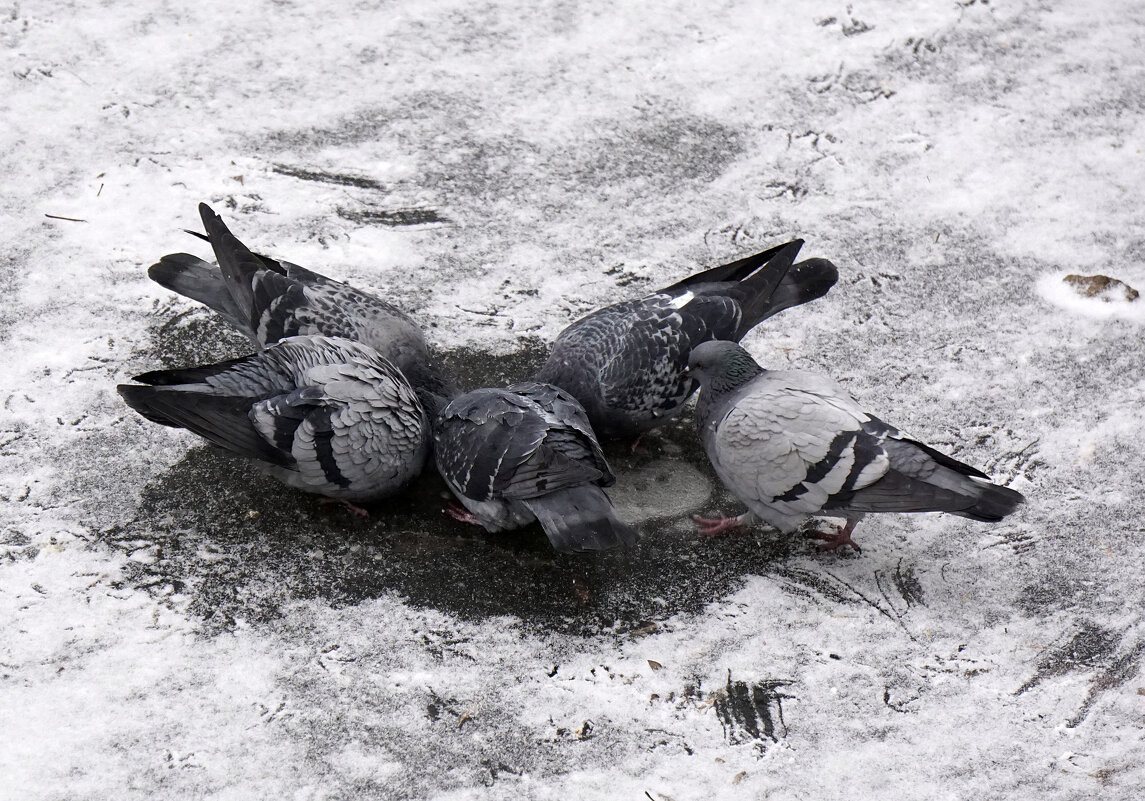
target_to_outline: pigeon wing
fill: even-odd
[[[547,429],[545,441],[548,445],[576,461],[590,464],[601,476],[593,482],[603,486],[611,486],[616,480],[608,464],[584,408],[572,395],[553,385],[535,382],[523,382],[508,388],[536,404]]]
[[[293,392],[269,398],[251,409],[251,420],[267,440],[292,455],[300,481],[320,492],[328,486],[351,494],[381,486],[397,489],[418,473],[428,453],[428,421],[416,395],[399,371],[384,360],[349,353],[339,363],[321,363],[307,368],[299,378],[300,387]]]
[[[889,468],[889,457],[877,438],[863,430],[866,415],[846,396],[819,394],[824,387],[802,380],[799,374],[767,373],[752,383],[715,426],[708,445],[716,471],[733,492],[765,519],[778,525],[777,518],[793,528],[802,518],[819,511],[834,494],[864,487],[878,480]]]
[[[404,371],[428,360],[428,353],[421,330],[410,317],[393,305],[377,297],[288,262],[280,262],[254,253],[230,231],[220,217],[205,204],[200,204],[199,212],[231,299],[227,310],[239,320],[241,328],[263,348],[286,337],[317,335],[349,339],[369,344]],[[208,304],[217,309],[219,304]]]
[[[534,498],[560,488],[598,481],[604,474],[595,466],[593,450],[584,444],[584,436],[578,425],[561,424],[532,399],[508,390],[483,389],[471,392],[451,402],[442,414],[435,440],[437,464],[444,478],[459,494],[475,501]]]
[[[146,373],[136,379],[145,385],[124,385],[117,388],[127,402],[147,418],[165,425],[186,428],[228,451],[272,465],[287,483],[318,493],[364,498],[393,492],[419,472],[429,452],[428,420],[416,394],[397,368],[369,348],[354,342],[320,337],[294,337],[252,356],[204,367]]]
[[[691,298],[685,307],[678,308],[673,305],[676,301],[666,296],[643,300],[638,311],[627,316],[622,345],[612,349],[600,370],[601,393],[608,407],[639,415],[658,416],[668,415],[680,407],[693,391],[695,383],[685,374],[692,346],[716,336],[723,328],[721,321],[732,320],[730,330],[734,330],[738,320],[738,308],[733,300],[718,296]]]

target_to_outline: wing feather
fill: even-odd
[[[813,391],[822,387],[790,379],[783,374],[766,374],[729,410],[714,430],[715,470],[730,489],[763,518],[777,524],[776,519],[790,523],[817,512],[845,487],[863,487],[878,480],[889,468],[889,458],[876,437],[862,430],[866,417],[856,405]]]

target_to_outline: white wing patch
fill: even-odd
[[[669,306],[674,309],[681,309],[695,297],[695,293],[690,290],[668,302]]]
[[[890,462],[888,454],[885,451],[881,451],[876,459],[861,469],[858,477],[852,485],[852,490],[859,490],[869,486],[884,476],[890,468]]]

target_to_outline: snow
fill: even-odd
[[[1136,798],[1145,779],[1142,477],[1145,302],[1078,297],[1064,275],[1106,275],[1145,290],[1145,68],[1139,55],[1145,12],[1129,0],[893,2],[512,3],[117,2],[14,3],[1,7],[0,223],[9,236],[0,271],[0,410],[0,798],[653,798]],[[829,555],[763,528],[743,537],[697,538],[687,515],[728,506],[684,419],[631,453],[611,450],[621,514],[645,523],[637,550],[585,560],[556,557],[535,530],[497,537],[464,529],[441,516],[441,487],[431,482],[362,523],[321,507],[182,434],[146,423],[120,403],[113,385],[144,369],[236,355],[245,344],[209,315],[146,280],[145,267],[167,252],[208,250],[183,233],[207,200],[250,245],[380,293],[416,315],[464,385],[524,377],[570,318],[797,235],[843,275],[829,296],[756,329],[744,342],[765,366],[827,370],[882,417],[1027,493],[1029,506],[997,526],[938,516],[881,516],[858,527],[862,555]]]

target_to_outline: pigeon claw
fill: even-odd
[[[369,517],[369,512],[364,508],[344,499],[323,497],[318,500],[321,505],[329,505],[336,504],[341,505],[354,517],[360,519],[365,519]]]
[[[463,507],[454,502],[450,502],[443,511],[447,515],[452,518],[461,522],[473,525],[481,525],[480,521],[471,513]]]
[[[851,537],[856,521],[849,521],[845,526],[835,526],[835,532],[831,533],[813,529],[808,532],[806,536],[820,541],[816,548],[821,551],[834,551],[849,545],[857,553],[861,553],[861,548]]]
[[[706,518],[696,514],[692,516],[693,521],[698,524],[698,533],[707,536],[715,535],[722,532],[742,529],[745,525],[740,517],[727,517],[721,513],[717,513],[717,517],[711,518]]]

